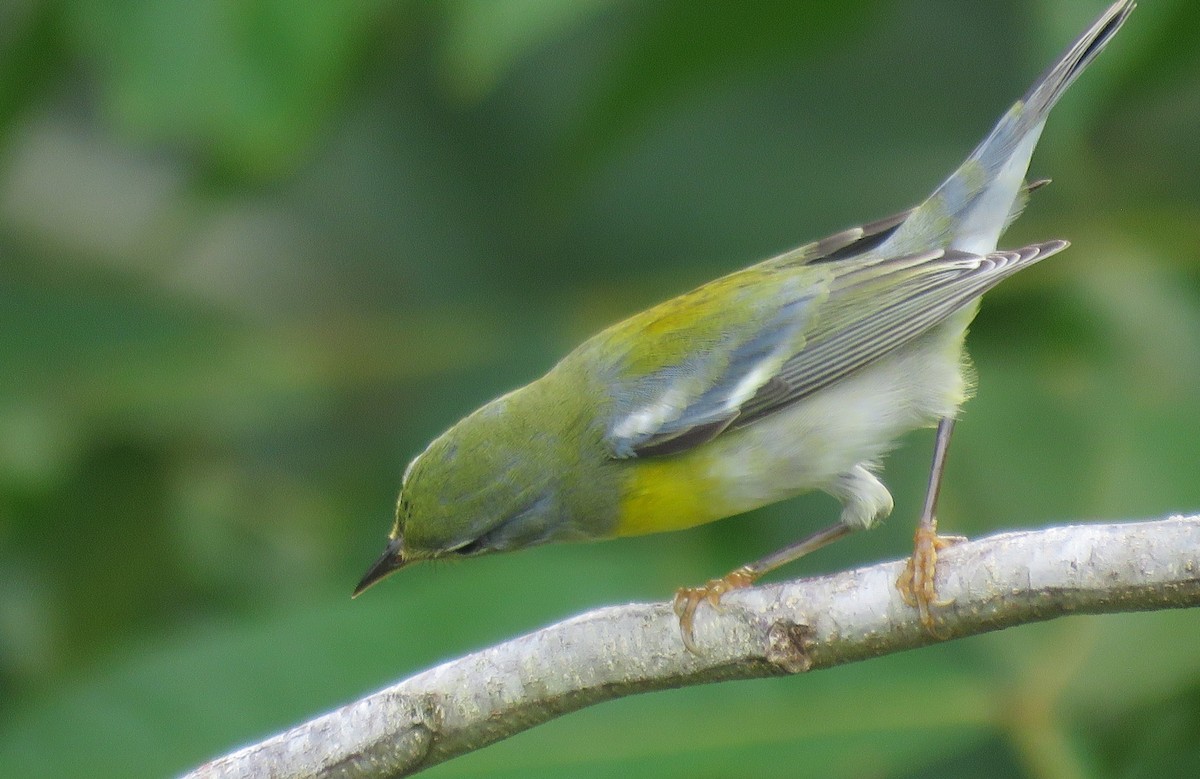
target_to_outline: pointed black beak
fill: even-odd
[[[356,587],[351,598],[359,595],[371,586],[406,564],[402,556],[402,538],[390,539],[384,552],[381,556],[370,568]]]

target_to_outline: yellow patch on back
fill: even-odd
[[[697,351],[712,348],[723,341],[729,332],[738,332],[751,322],[769,317],[776,305],[780,289],[789,283],[789,276],[767,267],[755,266],[730,274],[633,316],[611,327],[597,338],[626,352],[627,370],[634,375],[649,374],[681,362]]]

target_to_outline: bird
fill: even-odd
[[[1043,181],[1026,182],[1027,168],[1049,113],[1064,92],[1115,36],[1137,3],[1121,0],[1110,5],[1007,112],[953,174],[919,205],[897,215],[844,231],[738,270],[616,323],[579,345],[543,376],[487,403],[434,439],[405,469],[385,550],[354,589],[354,596],[403,567],[419,561],[476,557],[554,542],[589,541],[691,528],[819,489],[842,504],[837,521],[703,586],[679,588],[673,600],[684,648],[698,654],[693,622],[701,605],[720,608],[721,596],[846,535],[878,525],[894,509],[892,496],[879,477],[883,459],[899,437],[914,429],[936,427],[934,455],[910,558],[895,586],[928,630],[936,632],[938,552],[957,539],[937,533],[937,503],[946,456],[959,409],[975,388],[964,340],[982,295],[1001,281],[1068,247],[1065,240],[1046,240],[1009,251],[996,248],[1002,234]]]

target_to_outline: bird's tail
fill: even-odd
[[[1110,41],[1136,5],[1135,0],[1120,0],[1108,8],[1035,83],[1025,96],[1004,115],[992,131],[967,159],[896,231],[879,249],[890,255],[927,250],[933,246],[943,246],[984,255],[995,249],[999,237],[1019,208],[1017,202],[1030,159],[1049,112],[1068,87]]]

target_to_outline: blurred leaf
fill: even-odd
[[[0,326],[7,335],[0,343],[0,358],[11,369],[0,377],[0,397],[54,404],[56,412],[79,419],[118,418],[137,428],[213,429],[214,424],[234,431],[284,412],[284,402],[300,403],[333,387],[448,370],[461,370],[487,358],[487,329],[472,317],[411,312],[403,319],[323,320],[312,331],[295,327],[281,331],[235,323],[189,301],[142,295],[138,289],[122,285],[119,277],[104,275],[102,293],[90,283],[66,282],[37,290],[18,278],[0,279]]]
[[[63,53],[59,35],[60,22],[55,4],[47,0],[13,0],[0,7],[0,145],[7,136],[14,122],[25,108],[40,97],[47,84],[62,65]]]
[[[1103,195],[1124,195],[1127,200],[1135,196],[1140,201],[1149,196],[1177,208],[1187,202],[1193,209],[1200,200],[1200,159],[1188,139],[1200,124],[1200,61],[1196,56],[1196,30],[1200,28],[1200,6],[1188,0],[1141,3],[1117,52],[1104,54],[1120,60],[1120,66],[1110,70],[1114,86],[1107,104],[1099,138],[1107,153],[1105,164],[1117,191]]]
[[[461,102],[476,102],[496,85],[519,59],[533,49],[569,31],[616,2],[616,0],[509,0],[499,3],[488,0],[447,0],[445,4],[447,15],[447,29],[441,37],[444,77],[448,91]]]
[[[848,0],[836,4],[755,2],[749,3],[698,3],[687,0],[671,0],[639,6],[623,52],[615,56],[600,92],[567,134],[564,155],[570,169],[600,157],[617,142],[631,135],[651,116],[665,112],[678,101],[706,86],[728,85],[731,81],[776,62],[813,59],[862,24],[874,0]]]
[[[1190,686],[1142,708],[1126,722],[1107,722],[1101,730],[1100,751],[1106,760],[1109,775],[1123,779],[1191,779],[1200,760],[1200,686]]]
[[[108,115],[124,129],[149,143],[167,142],[191,149],[230,172],[252,178],[272,176],[293,166],[343,98],[351,67],[361,56],[365,34],[380,20],[385,0],[326,0],[301,4],[280,0],[265,0],[177,3],[166,0],[90,0],[80,3],[70,18],[79,44],[99,67]]]

